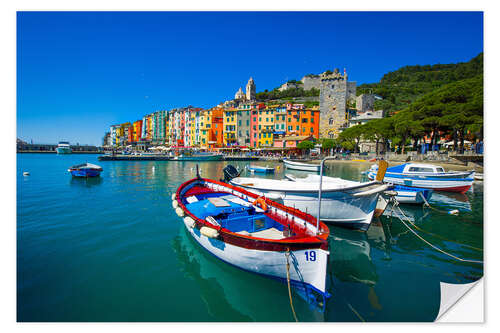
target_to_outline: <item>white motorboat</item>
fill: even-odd
[[[287,169],[291,169],[305,171],[319,172],[320,170],[320,165],[318,164],[314,164],[306,163],[284,159],[283,162],[285,166]]]
[[[427,164],[406,163],[401,165],[388,168],[384,178],[384,182],[399,185],[422,188],[432,189],[438,191],[444,191],[465,193],[472,185],[474,178],[474,171],[458,172],[459,171],[445,172],[442,166]],[[372,165],[368,173],[368,179],[374,179],[378,169],[378,165]]]

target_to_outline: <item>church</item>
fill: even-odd
[[[236,92],[235,96],[235,100],[240,101],[251,101],[255,100],[256,92],[256,86],[254,81],[252,77],[251,76],[246,86],[246,92],[245,94],[240,86],[239,90]]]

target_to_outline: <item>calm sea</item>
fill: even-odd
[[[99,162],[96,155],[17,154],[17,321],[282,321],[293,321],[285,284],[243,271],[219,261],[209,254],[191,239],[171,207],[171,195],[181,183],[194,177],[195,162]],[[470,283],[483,276],[483,265],[458,262],[434,250],[417,238],[395,217],[382,217],[375,221],[366,233],[331,227],[330,249],[331,253],[328,271],[328,290],[333,295],[327,302],[324,314],[312,309],[294,293],[293,302],[300,321],[433,321],[439,311],[440,297],[440,281],[450,283]],[[473,189],[464,195],[435,193],[431,202],[439,210],[460,209],[460,214],[455,216],[419,207],[403,207],[405,213],[419,228],[419,234],[435,245],[459,257],[483,260],[483,183],[475,183]],[[69,166],[87,161],[101,165],[104,170],[99,179],[74,179],[66,172]],[[360,181],[367,165],[338,163],[327,174]],[[249,162],[200,162],[203,177],[220,179],[225,165],[229,163],[243,168]],[[273,178],[283,178],[282,164],[275,162],[257,162],[262,165],[282,165]],[[23,171],[29,171],[31,176],[23,176]]]

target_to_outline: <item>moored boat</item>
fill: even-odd
[[[426,164],[407,163],[388,168],[384,178],[384,182],[398,185],[402,185],[411,187],[424,188],[440,191],[445,191],[465,193],[472,185],[474,178],[474,171],[458,172],[445,172],[441,166]],[[368,179],[374,179],[378,169],[378,165],[373,165],[368,172]]]
[[[68,172],[70,172],[72,176],[77,177],[95,177],[100,176],[100,173],[104,170],[99,166],[94,164],[88,163],[82,163],[84,164],[80,164],[72,166],[68,169]]]
[[[56,150],[57,154],[71,154],[72,152],[72,150],[69,143],[70,142],[62,141],[60,143],[59,141],[57,148],[56,146]]]
[[[183,218],[186,229],[201,246],[221,260],[247,271],[271,277],[286,282],[306,294],[311,300],[319,297],[325,305],[324,298],[330,296],[326,291],[326,274],[328,258],[328,227],[310,215],[293,208],[282,205],[269,199],[250,192],[242,188],[214,180],[197,177],[182,184],[172,198],[172,204],[178,215]]]
[[[374,181],[363,183],[336,178],[335,181],[326,181],[322,184],[321,213],[320,219],[326,222],[355,229],[367,230],[371,222],[376,207],[379,194],[391,187],[378,181]],[[287,174],[288,180],[279,180],[258,178],[238,177],[231,180],[231,184],[242,187],[252,192],[269,198],[283,201],[284,205],[293,207],[311,214],[317,218],[319,186],[319,175],[309,175],[305,178],[296,178]]]
[[[248,168],[251,172],[262,173],[274,173],[275,169],[270,167],[264,166],[253,165],[249,165]]]
[[[207,153],[197,152],[199,153],[186,154],[182,154],[178,156],[173,157],[171,160],[176,161],[219,161],[223,160],[223,155],[221,154],[211,153]]]
[[[319,172],[320,170],[320,165],[318,164],[313,164],[295,161],[284,159],[283,162],[285,166],[287,169],[291,169],[305,171]]]

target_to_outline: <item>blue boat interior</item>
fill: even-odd
[[[212,193],[205,193],[188,196],[183,199],[183,203],[192,214],[201,219],[216,223],[232,232],[264,238],[280,239],[284,237],[283,233],[284,229],[283,225],[265,215],[263,210],[254,206],[249,202],[229,193],[217,192]]]

